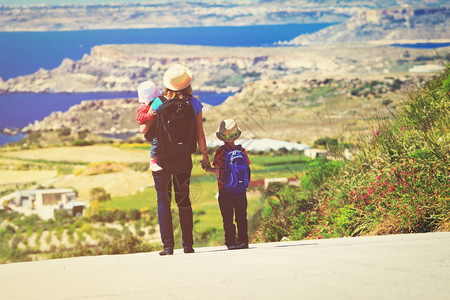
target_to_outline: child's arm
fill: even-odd
[[[219,168],[215,166],[213,167],[211,167],[205,168],[206,171],[214,174],[219,174]]]
[[[142,125],[143,123],[154,119],[156,113],[150,106],[146,105],[141,105],[138,107],[136,119],[139,124]]]
[[[153,124],[155,120],[156,113],[151,107],[146,114],[152,117],[146,117],[147,120],[142,122],[142,125],[140,122],[140,132],[145,135],[150,128]]]

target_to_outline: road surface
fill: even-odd
[[[197,248],[195,254],[185,254],[178,248],[173,256],[160,257],[157,252],[136,254],[72,258],[0,265],[0,299],[192,299],[409,299],[450,299],[450,232],[300,241],[259,244],[251,244],[250,249],[229,251],[222,247]]]

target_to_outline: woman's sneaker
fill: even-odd
[[[191,247],[188,247],[184,248],[184,253],[189,254],[189,253],[193,253],[196,251]]]

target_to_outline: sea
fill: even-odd
[[[0,32],[0,77],[4,80],[34,73],[40,69],[54,69],[66,58],[79,61],[85,54],[89,54],[92,46],[108,44],[167,44],[242,47],[263,47],[274,46],[280,41],[290,40],[302,34],[316,32],[336,23],[315,23],[313,24],[256,25],[248,26],[207,27],[173,28],[124,29],[110,30],[67,31],[31,32]],[[65,111],[84,100],[109,99],[137,97],[135,90],[128,92],[96,93],[17,93],[0,95],[0,130],[6,128],[22,128],[36,120],[41,120],[54,111]],[[226,93],[198,93],[201,101],[211,105],[218,105],[232,94]],[[24,134],[13,136],[0,133],[0,145],[20,140]],[[441,47],[447,45],[434,45],[430,46],[424,45],[409,45],[409,47]]]
[[[290,40],[301,34],[312,33],[332,25],[336,23],[323,23],[319,24],[295,24],[273,25],[243,26],[211,27],[129,29],[74,31],[24,32],[0,32],[0,77],[4,80],[34,73],[40,69],[52,69],[58,67],[65,58],[80,60],[85,54],[89,54],[93,46],[108,44],[167,44],[216,46],[235,47],[259,47],[274,46],[279,41]],[[54,111],[65,111],[84,100],[109,99],[137,97],[137,92],[94,93],[16,93],[0,95],[0,130],[6,128],[22,128],[36,120],[41,120]],[[196,92],[202,102],[212,105],[218,105],[232,94],[226,93]],[[0,145],[20,140],[24,134],[13,136],[0,133]]]

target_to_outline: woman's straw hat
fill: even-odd
[[[180,64],[173,64],[165,73],[163,79],[164,86],[169,89],[175,91],[179,91],[184,89],[190,85],[192,78],[192,74],[190,70],[186,67]]]
[[[225,142],[230,142],[236,140],[240,137],[241,133],[241,131],[238,126],[236,122],[232,119],[226,119],[221,122],[221,123],[216,133],[217,138]]]

